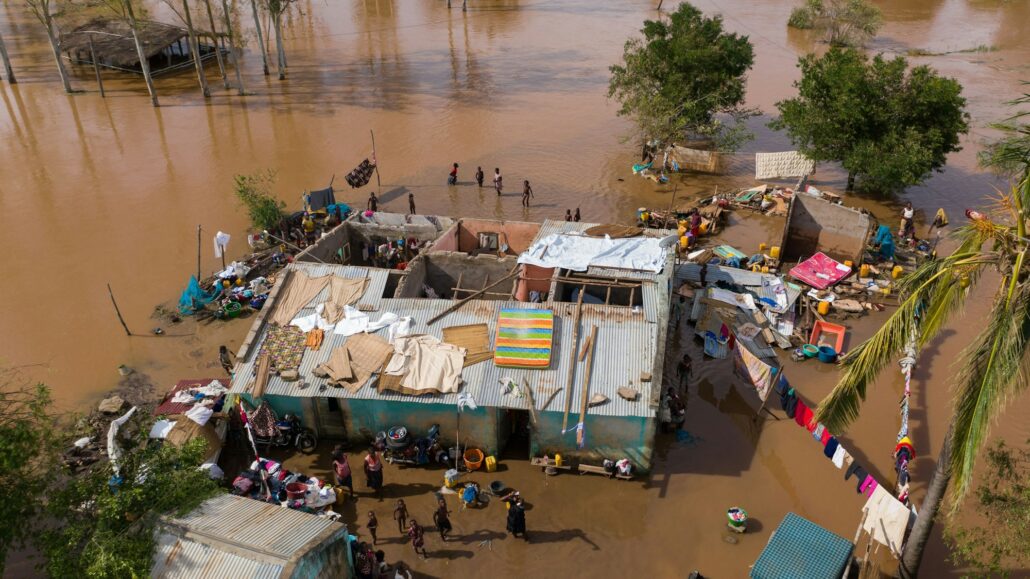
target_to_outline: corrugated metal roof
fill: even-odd
[[[499,380],[505,376],[520,382],[524,376],[536,394],[538,409],[550,395],[550,389],[558,388],[559,392],[546,410],[564,408],[564,391],[567,378],[575,303],[551,303],[533,304],[520,302],[473,300],[431,326],[425,325],[429,319],[453,305],[453,300],[411,299],[380,299],[378,314],[389,312],[412,317],[414,333],[431,334],[441,339],[444,327],[481,323],[487,323],[492,342],[498,313],[502,307],[552,309],[556,317],[551,367],[543,370],[527,370],[496,367],[491,360],[463,368],[464,389],[471,393],[478,405],[522,409],[528,408],[526,399],[502,395]],[[644,309],[583,304],[580,335],[582,345],[593,324],[599,327],[589,392],[605,394],[612,401],[591,410],[592,414],[618,416],[651,416],[647,403],[650,384],[636,401],[626,401],[617,395],[617,387],[626,386],[641,389],[640,374],[653,372],[658,324],[668,318],[660,315],[656,284],[644,284]],[[332,350],[346,342],[347,337],[329,334],[318,351],[305,351],[300,370],[301,381],[287,382],[276,376],[271,377],[265,391],[267,395],[299,397],[330,397],[445,404],[456,404],[457,394],[418,397],[392,393],[379,394],[373,387],[365,386],[352,395],[345,390],[331,387],[321,390],[326,381],[311,374],[315,367],[328,360]],[[259,348],[255,347],[251,355],[238,366],[232,389],[236,393],[246,392],[250,384]],[[574,401],[578,401],[585,363],[578,363]],[[315,311],[311,306],[302,311],[301,316]],[[265,338],[263,329],[257,343]]]
[[[157,549],[154,556],[153,577],[251,577],[276,578],[294,557],[320,544],[329,536],[346,533],[345,525],[325,518],[238,496],[220,495],[207,500],[196,509],[183,517],[163,519],[156,533]],[[237,554],[242,550],[246,552],[245,557]]]
[[[706,276],[706,284],[711,285],[719,281],[743,287],[754,293],[759,297],[763,295],[762,284],[764,280],[773,279],[778,276],[736,268],[714,265],[708,265]],[[675,276],[676,286],[687,281],[694,283],[700,283],[701,264],[693,263],[682,263],[676,267]],[[788,307],[796,302],[802,292],[793,284],[784,282],[788,303]]]

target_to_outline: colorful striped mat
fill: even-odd
[[[530,368],[547,368],[550,364],[553,334],[553,312],[549,310],[503,308],[498,317],[494,360],[496,366],[503,367]]]

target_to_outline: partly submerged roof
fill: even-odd
[[[287,565],[324,543],[344,539],[347,529],[345,525],[326,518],[247,498],[230,495],[220,495],[206,501],[184,517],[162,519],[156,532],[156,545],[151,576],[167,578],[208,577],[248,577],[271,578],[279,577]]]
[[[851,542],[793,513],[788,513],[775,531],[752,568],[749,576],[753,579],[840,579],[850,560],[854,546]]]
[[[65,52],[88,51],[91,36],[98,60],[114,66],[131,67],[139,64],[139,58],[129,25],[124,20],[111,18],[95,18],[63,35],[61,39],[61,50]],[[164,23],[151,21],[138,21],[138,33],[145,57],[149,58],[159,53],[169,46],[188,35],[188,31],[184,28]]]
[[[428,334],[441,338],[445,327],[486,323],[493,347],[498,314],[502,308],[551,309],[555,316],[552,361],[547,369],[498,368],[491,359],[462,369],[463,386],[459,392],[470,392],[479,406],[528,409],[528,399],[502,394],[500,379],[509,377],[519,383],[524,377],[536,393],[538,409],[556,391],[546,410],[555,411],[564,407],[565,393],[576,304],[561,302],[531,303],[508,301],[473,300],[430,326],[427,321],[455,304],[453,300],[420,298],[401,299],[381,298],[389,270],[318,264],[296,263],[287,266],[313,277],[331,274],[349,278],[370,277],[369,287],[357,303],[377,308],[370,316],[374,319],[386,312],[412,317],[414,334]],[[641,376],[653,372],[661,324],[666,323],[668,304],[660,301],[660,293],[666,290],[666,282],[642,284],[643,307],[611,306],[584,304],[581,317],[580,345],[594,324],[598,327],[590,389],[591,393],[605,394],[610,401],[589,411],[595,415],[649,417],[652,382],[641,382]],[[268,383],[264,394],[297,397],[325,397],[456,405],[458,394],[412,396],[389,392],[380,394],[375,387],[376,376],[354,393],[335,387],[321,388],[327,381],[313,375],[311,370],[327,360],[334,349],[346,343],[347,337],[328,333],[320,350],[305,350],[300,369],[301,380],[288,382],[274,375]],[[249,391],[258,352],[267,332],[264,320],[268,313],[263,312],[255,322],[251,344],[242,351],[231,391],[242,394]],[[312,300],[297,316],[309,315],[329,295],[327,289]],[[639,390],[640,394],[634,402],[618,397],[617,389],[623,386]],[[583,370],[576,370],[574,401],[578,405]],[[386,329],[377,332],[385,337]]]

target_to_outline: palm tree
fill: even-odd
[[[1030,128],[1016,121],[1028,113],[1020,113],[997,127],[1008,135],[988,148],[980,160],[988,166],[1015,177],[1009,193],[1001,197],[994,216],[975,219],[955,232],[959,245],[952,255],[923,264],[901,283],[899,308],[872,337],[861,344],[843,359],[844,372],[838,384],[820,404],[815,417],[833,431],[843,431],[857,417],[868,386],[912,340],[918,349],[932,341],[989,267],[1001,273],[991,310],[983,329],[963,353],[955,387],[953,412],[941,451],[924,500],[902,556],[901,571],[902,577],[917,577],[923,551],[950,486],[950,514],[956,512],[971,483],[975,463],[985,441],[991,421],[1005,408],[1011,397],[1025,389],[1030,380],[1030,240],[1025,229],[1030,216]],[[1011,104],[1030,104],[1029,94]]]

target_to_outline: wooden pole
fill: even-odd
[[[579,327],[584,291],[584,287],[581,286],[574,318],[572,332],[572,342],[569,357],[569,366],[566,383],[564,412],[562,428],[563,433],[567,429],[568,423],[568,418],[571,407],[571,398],[578,346],[578,339]]]
[[[223,268],[223,272],[226,268],[225,255],[225,247],[224,245],[220,245],[220,249],[221,259]]]
[[[375,166],[374,168],[377,180],[377,187],[379,190],[380,194],[382,194],[382,188],[380,175],[378,167],[379,167],[379,162],[378,157],[376,153],[375,141],[374,136],[374,131],[370,129],[371,138],[372,144],[372,149],[373,157],[375,160]]]
[[[93,34],[89,34],[88,37],[89,46],[91,59],[93,66],[100,94],[102,98],[106,97],[101,76],[94,49]]]
[[[427,325],[431,325],[440,319],[444,317],[453,311],[459,308],[469,301],[483,294],[487,291],[508,280],[516,275],[515,271],[519,266],[517,263],[516,266],[504,277],[490,285],[462,299],[439,314],[428,320]]]
[[[231,60],[233,65],[238,87],[238,95],[242,96],[245,94],[240,67],[238,60],[237,49],[229,12],[228,0],[222,0],[223,14],[224,19],[229,42]]]
[[[672,213],[673,206],[677,195],[678,187],[678,183],[674,183],[673,194],[669,206],[668,210],[666,214],[664,223],[666,230],[669,226],[668,221]]]
[[[201,277],[201,226],[202,225],[198,224],[197,229],[197,280],[199,284]]]
[[[117,316],[122,326],[125,331],[127,336],[131,337],[133,335],[127,326],[122,315],[113,295],[113,292],[109,283],[108,282],[107,287],[108,291]]]
[[[522,377],[522,382],[525,388],[527,394],[531,421],[534,428],[538,426],[538,419],[535,398],[532,390],[526,378]]]
[[[577,444],[580,448],[584,445],[585,437],[585,421],[588,405],[588,399],[590,382],[594,352],[596,348],[596,343],[597,326],[593,325],[588,341],[590,342],[590,349],[587,356],[586,369],[583,381],[583,388],[581,400],[581,408],[579,420],[580,427],[577,431]]]

